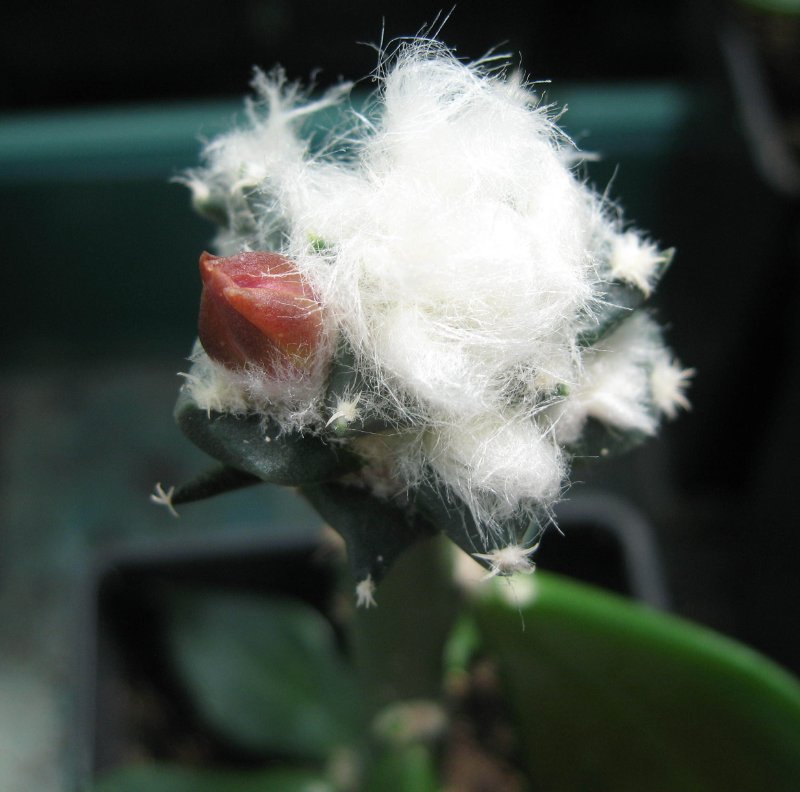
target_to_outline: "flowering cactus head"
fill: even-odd
[[[426,40],[407,43],[379,71],[380,88],[358,112],[345,99],[350,86],[340,86],[311,102],[279,72],[257,75],[245,125],[207,144],[204,165],[186,176],[198,207],[221,220],[216,255],[203,254],[200,334],[176,418],[192,440],[224,465],[216,474],[172,493],[173,504],[255,480],[298,485],[326,520],[344,536],[364,604],[396,555],[418,538],[441,530],[496,574],[532,569],[531,552],[565,486],[575,456],[601,456],[655,434],[661,419],[686,406],[684,391],[690,373],[675,362],[654,319],[642,308],[673,256],[630,227],[571,171],[579,155],[521,77],[481,63],[464,65],[440,44]],[[325,144],[314,149],[307,132],[309,118],[335,108],[339,115]]]

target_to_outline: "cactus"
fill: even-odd
[[[343,102],[345,85],[312,102],[280,72],[255,77],[256,100],[248,104],[248,124],[207,145],[204,164],[186,177],[197,209],[220,224],[215,257],[203,253],[200,337],[175,413],[181,430],[222,466],[153,499],[170,507],[261,481],[296,487],[345,540],[360,603],[371,605],[373,590],[399,554],[419,539],[440,531],[494,574],[532,570],[535,544],[552,519],[552,507],[564,489],[571,462],[627,449],[655,433],[661,420],[687,405],[684,392],[691,374],[674,360],[656,323],[643,307],[674,256],[622,224],[617,212],[571,172],[578,155],[531,87],[493,65],[461,63],[438,42],[416,40],[402,45],[382,67],[377,95],[358,111]],[[321,110],[337,113],[327,140],[316,149],[305,122]]]

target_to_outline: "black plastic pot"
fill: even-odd
[[[262,542],[212,543],[202,540],[149,551],[125,550],[97,561],[90,600],[88,653],[84,668],[86,692],[82,728],[83,777],[88,778],[143,757],[167,761],[198,761],[214,765],[247,767],[265,760],[221,739],[199,719],[171,664],[164,633],[164,600],[175,588],[234,591],[257,595],[299,598],[324,613],[331,611],[336,569],[320,545],[305,534],[294,538],[267,536]],[[559,506],[559,531],[548,531],[537,554],[538,566],[622,593],[664,609],[668,600],[652,530],[640,513],[624,501],[601,493],[587,493]]]
[[[81,717],[82,765],[78,774],[86,779],[141,757],[177,761],[190,758],[226,765],[247,766],[262,759],[228,743],[205,727],[197,716],[171,664],[165,640],[164,615],[166,598],[175,590],[200,589],[297,598],[325,613],[334,587],[334,566],[326,561],[321,545],[310,541],[306,532],[294,538],[267,535],[263,541],[213,542],[203,539],[148,550],[122,550],[97,561],[88,603],[88,637],[83,666],[85,692]]]

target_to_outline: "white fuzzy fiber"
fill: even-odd
[[[658,414],[654,408],[651,381],[651,367],[663,348],[658,326],[645,314],[635,314],[594,348],[584,352],[582,375],[569,392],[569,397],[558,403],[551,410],[557,440],[565,445],[578,443],[587,418],[591,417],[622,432],[633,432],[649,435],[655,434],[658,424]]]
[[[276,249],[296,262],[325,308],[333,335],[348,342],[372,393],[361,394],[361,403],[381,406],[419,439],[398,445],[397,467],[407,485],[433,476],[468,503],[481,524],[491,531],[519,509],[548,510],[563,488],[567,457],[560,446],[576,439],[589,414],[625,429],[654,432],[657,419],[648,385],[648,357],[662,349],[659,335],[633,324],[607,343],[613,348],[625,334],[646,333],[640,345],[620,354],[581,350],[576,340],[602,295],[601,270],[650,290],[652,268],[660,259],[657,250],[607,212],[602,200],[570,172],[577,153],[530,87],[492,62],[465,65],[437,42],[419,40],[405,44],[378,71],[379,88],[363,114],[348,106],[344,85],[311,104],[278,73],[254,80],[259,101],[249,105],[247,125],[212,142],[205,150],[206,166],[188,176],[197,202],[223,202],[234,222],[218,239],[218,252],[227,255],[245,249]],[[309,115],[339,103],[339,122],[320,152],[312,153],[300,128]],[[319,416],[322,390],[316,395],[305,393],[283,414]],[[213,407],[241,410],[241,400],[222,388]],[[270,409],[251,400],[251,409]]]

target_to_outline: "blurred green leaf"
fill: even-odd
[[[337,445],[327,443],[318,437],[295,432],[281,434],[277,426],[267,423],[258,415],[239,416],[228,413],[208,412],[199,408],[186,393],[181,393],[174,411],[175,419],[183,433],[199,448],[224,465],[249,473],[266,482],[292,486],[336,478],[358,467],[361,463],[356,456]]]
[[[250,750],[294,757],[324,759],[334,747],[358,739],[361,713],[360,695],[353,674],[338,652],[331,626],[317,611],[297,600],[264,599],[229,593],[185,593],[172,597],[168,620],[168,639],[177,668],[201,715],[221,733]]]
[[[176,766],[154,764],[122,768],[109,773],[91,787],[91,792],[334,792],[333,786],[318,774],[305,770],[278,769],[253,772],[227,772],[184,769]]]
[[[419,744],[389,749],[378,758],[367,780],[364,792],[438,792],[439,788],[435,765],[430,751],[424,746]]]
[[[350,626],[350,645],[354,666],[372,716],[398,702],[424,699],[437,701],[442,695],[443,673],[443,649],[461,606],[459,595],[452,585],[450,548],[446,538],[440,535],[421,540],[402,554],[375,592],[377,607],[355,609]]]
[[[444,663],[447,675],[451,678],[457,678],[465,676],[468,672],[470,666],[480,647],[481,638],[479,630],[472,615],[464,612],[455,624],[444,648]]]
[[[550,792],[674,792],[752,790],[787,792],[800,790],[800,686],[794,678],[757,653],[715,633],[586,586],[537,571],[535,576],[513,581],[493,580],[486,596],[475,601],[474,610],[487,652],[497,662],[519,730],[519,754],[526,759],[535,789]]]

